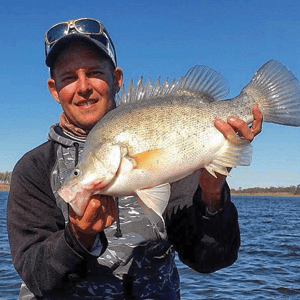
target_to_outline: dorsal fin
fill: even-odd
[[[131,78],[127,92],[125,90],[124,84],[122,88],[121,96],[118,96],[116,102],[117,106],[126,103],[136,102],[145,99],[168,95],[184,95],[201,98],[202,100],[210,101],[221,100],[225,98],[229,92],[229,85],[223,76],[208,67],[197,65],[190,69],[184,77],[180,77],[177,81],[173,80],[169,83],[168,78],[160,85],[160,77],[155,81],[154,85],[151,85],[151,78],[147,80],[144,86],[142,82],[144,77],[140,78],[135,88],[134,88],[132,79]]]

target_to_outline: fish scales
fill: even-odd
[[[251,119],[252,117],[251,109],[254,103],[248,99],[248,109],[246,110],[244,105],[242,111],[239,104],[234,107],[233,101],[227,102],[226,101],[209,104],[200,102],[199,99],[187,99],[183,96],[165,97],[157,101],[154,99],[150,99],[141,103],[130,104],[121,110],[115,110],[103,118],[103,121],[96,126],[94,135],[99,137],[97,143],[102,140],[108,141],[113,137],[115,142],[123,143],[130,146],[130,151],[133,155],[150,149],[165,148],[169,149],[170,145],[177,145],[179,151],[183,147],[189,147],[185,149],[197,148],[199,144],[197,141],[201,141],[206,139],[205,135],[214,134],[220,134],[213,124],[214,118],[221,118],[226,119],[228,115],[233,114],[244,120]],[[141,137],[147,142],[141,144]],[[240,100],[235,102],[241,102]]]
[[[82,215],[92,194],[105,194],[115,196],[126,196],[133,195],[147,214],[153,226],[163,220],[162,215],[170,197],[170,183],[180,179],[192,173],[197,169],[204,168],[214,176],[217,172],[228,176],[227,168],[251,164],[252,148],[249,142],[237,136],[228,141],[212,124],[217,117],[225,120],[229,115],[235,115],[249,124],[253,121],[252,110],[254,104],[258,104],[264,116],[264,121],[291,126],[300,126],[300,84],[294,75],[281,63],[271,60],[259,69],[250,82],[236,98],[220,101],[228,93],[228,85],[220,74],[206,67],[196,66],[175,83],[166,81],[161,85],[157,82],[151,88],[149,79],[145,86],[139,81],[135,90],[131,82],[127,93],[122,90],[122,99],[118,99],[119,106],[104,116],[91,131],[87,138],[81,159],[74,171],[58,192],[65,201],[70,204],[78,215]]]

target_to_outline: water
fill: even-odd
[[[181,291],[182,299],[300,299],[300,233],[299,229],[300,221],[300,198],[260,197],[250,197],[234,196],[233,200],[238,207],[242,241],[238,260],[233,266],[216,272],[212,274],[199,274],[193,271],[178,261],[178,266],[181,277]],[[1,218],[0,227],[0,299],[17,299],[20,282],[19,278],[12,266],[6,231],[5,211],[8,192],[0,192],[0,213]]]
[[[6,219],[6,207],[8,192],[0,192],[0,300],[5,299],[9,300],[12,299],[17,299],[18,292],[20,285],[20,279],[18,275],[14,269],[12,265],[12,260],[11,258],[9,245],[7,240]]]
[[[182,276],[182,299],[300,299],[300,233],[299,229],[300,221],[300,198],[260,197],[250,197],[234,196],[233,201],[238,208],[242,242],[238,260],[233,266],[208,275],[199,275],[189,270],[181,264],[180,269]]]

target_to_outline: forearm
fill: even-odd
[[[37,233],[36,239],[23,242],[13,256],[13,259],[16,269],[26,284],[30,291],[39,296],[51,295],[59,291],[60,293],[64,290],[68,291],[74,283],[74,279],[84,278],[86,275],[88,262],[96,261],[96,257],[91,254],[88,250],[84,248],[74,236],[70,232],[68,226],[64,229],[53,233]],[[12,229],[10,235],[21,241],[22,237],[16,233],[17,231]],[[100,238],[102,245],[103,251],[106,246],[104,233],[101,233]]]
[[[84,248],[65,226],[65,221],[61,211],[57,206],[50,185],[46,181],[39,184],[38,180],[32,180],[17,172],[13,174],[7,210],[7,220],[9,240],[14,264],[17,271],[26,284],[30,291],[39,296],[46,295],[62,288],[67,288],[75,276],[83,277],[86,270],[87,260],[92,260],[93,256]],[[44,178],[44,174],[40,174],[39,178]]]
[[[74,266],[78,265],[84,260],[73,251],[66,241],[64,226],[64,220],[55,217],[50,211],[49,207],[38,208],[35,204],[35,198],[31,199],[31,208],[26,201],[26,196],[19,198],[15,195],[15,188],[12,182],[10,197],[7,210],[8,232],[13,262],[17,271],[26,284],[29,289],[36,295],[42,296],[45,292],[53,290],[62,286],[63,282],[67,280],[67,275],[74,270]]]
[[[194,203],[201,207],[202,215],[199,222],[196,225],[195,230],[201,228],[201,236],[198,238],[194,248],[194,256],[195,260],[190,266],[201,272],[212,272],[231,265],[236,261],[240,244],[240,234],[238,222],[238,214],[235,206],[230,199],[230,191],[226,182],[219,199],[220,207],[211,214],[210,210],[203,201],[200,187],[194,195]],[[203,210],[205,206],[205,212]]]
[[[199,201],[206,205],[206,210],[210,213],[214,213],[222,209],[226,201],[230,201],[230,195],[228,187],[226,180],[226,176],[215,172],[216,178],[215,178],[204,169],[202,169],[199,179],[199,186],[202,194],[198,195]],[[228,173],[230,170],[228,167]],[[227,191],[229,193],[223,193]]]
[[[232,264],[237,259],[237,255],[240,243],[240,237],[237,212],[235,206],[230,200],[230,192],[226,183],[221,193],[221,201],[225,205],[213,214],[210,214],[208,209],[202,199],[202,192],[200,186],[197,190],[193,199],[193,206],[183,208],[178,210],[166,221],[169,239],[178,253],[181,260],[186,264],[199,272],[207,273],[212,272]]]
[[[74,277],[83,276],[85,271],[85,266],[86,264],[84,258],[80,256],[66,243],[64,235],[64,230],[48,238],[40,244],[31,245],[27,250],[23,249],[14,257],[14,262],[16,269],[31,292],[38,296],[43,296],[50,295],[68,288],[70,284],[72,276]]]

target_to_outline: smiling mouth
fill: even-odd
[[[76,104],[76,106],[84,107],[88,107],[92,105],[97,103],[99,101],[95,100],[90,100],[86,101],[82,101]]]

